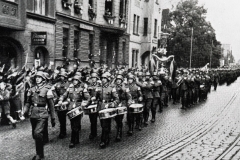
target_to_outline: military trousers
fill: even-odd
[[[143,112],[143,116],[144,122],[147,122],[149,117],[149,113],[152,103],[153,99],[151,98],[149,98],[145,100],[145,103]]]
[[[35,141],[36,153],[38,155],[41,157],[44,157],[44,146],[43,139],[44,141],[43,137],[45,130],[45,126],[47,122],[48,119],[46,118],[30,118],[30,120],[32,128],[32,136]]]
[[[60,135],[66,135],[66,115],[68,111],[58,111],[57,113],[60,125]]]
[[[78,144],[79,142],[79,132],[81,128],[81,115],[77,116],[73,118],[70,120],[71,124],[71,131],[72,129],[71,136],[71,143]]]
[[[89,114],[90,123],[92,124],[90,124],[91,126],[90,125],[91,132],[90,134],[93,136],[96,136],[97,134],[97,121],[98,113],[91,113],[93,114]]]
[[[109,119],[101,119],[100,121],[102,129],[101,142],[108,143],[110,139],[109,140],[109,136],[111,128],[111,118],[107,118]]]

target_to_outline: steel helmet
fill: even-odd
[[[42,79],[46,79],[45,73],[42,71],[37,71],[37,74],[36,72],[35,77],[38,76],[44,78]]]

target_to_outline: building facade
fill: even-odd
[[[130,0],[128,15],[129,15],[128,24],[128,33],[130,34],[129,53],[129,67],[138,67],[142,65],[149,65],[149,62],[152,51],[153,53],[158,47],[158,39],[160,38],[161,20],[161,10],[160,1],[158,0],[132,0],[131,2]]]
[[[1,57],[0,64],[1,68],[4,64],[6,70],[8,70],[11,66],[15,67],[17,66],[21,66],[24,64],[24,60],[27,52],[27,48],[28,48],[25,44],[24,32],[25,28],[26,18],[26,13],[25,6],[26,8],[26,3],[25,1],[17,0],[1,0],[0,3],[0,51]]]
[[[27,16],[24,36],[26,40],[25,45],[29,46],[28,47],[28,62],[30,66],[34,66],[36,67],[40,65],[43,66],[49,66],[50,62],[54,63],[55,53],[55,25],[56,21],[55,16],[55,1],[49,0],[27,0],[27,9],[26,16]]]
[[[57,65],[63,62],[62,61],[63,57],[67,57],[71,60],[77,58],[81,60],[83,66],[87,66],[91,63],[95,63],[95,67],[106,63],[110,67],[114,67],[117,65],[126,65],[128,58],[128,52],[129,36],[126,32],[127,20],[127,16],[128,0],[62,0],[60,1],[56,1],[56,24],[55,37],[56,41],[55,54],[55,61]]]

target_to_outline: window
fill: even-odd
[[[146,36],[147,36],[148,32],[148,18],[144,18],[144,28],[143,35]]]
[[[126,16],[127,5],[127,1],[125,0],[120,0],[120,11],[119,12],[120,18],[126,18],[124,17],[122,16]]]
[[[137,67],[138,65],[138,54],[139,50],[137,50],[133,49],[132,52],[132,67]]]
[[[112,10],[113,12],[112,8],[113,4],[113,0],[105,0],[105,15],[112,16],[113,15]]]
[[[139,21],[140,17],[134,14],[133,28],[133,34],[134,34],[138,35]]]
[[[69,42],[68,44],[69,38],[69,29],[67,28],[63,28],[63,50],[62,55],[63,57],[67,57],[68,53],[68,46]]]
[[[140,17],[138,15],[137,18],[137,23],[136,34],[138,34],[139,22]]]
[[[79,31],[75,30],[74,33],[74,56],[73,54],[74,58],[78,58],[79,44]]]
[[[157,38],[157,19],[155,19],[154,26],[154,38]]]
[[[47,4],[46,1],[48,0],[33,0],[34,2],[34,13],[44,15],[46,15],[47,8],[46,5]]]
[[[122,55],[123,59],[123,63],[127,63],[125,62],[126,58],[126,43],[127,42],[123,41],[122,46],[122,51],[123,57]]]
[[[135,29],[136,19],[136,15],[134,14],[133,27],[133,32],[135,35]]]
[[[89,4],[88,2],[89,6],[89,9],[93,9],[94,5],[93,7],[94,3],[93,5],[93,0],[89,0]]]

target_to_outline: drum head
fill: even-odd
[[[141,104],[132,104],[128,107],[133,108],[140,108],[144,106]]]

